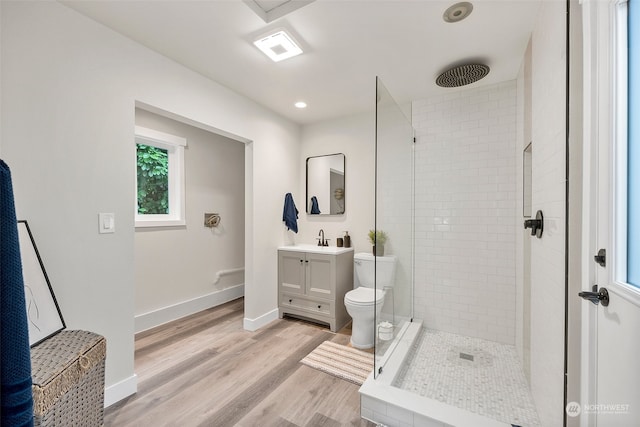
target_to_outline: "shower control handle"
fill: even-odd
[[[530,219],[529,220],[525,220],[524,225],[524,229],[530,228],[531,230],[531,235],[535,237],[537,230],[540,226],[540,220]]]
[[[544,220],[542,211],[538,210],[536,214],[536,219],[529,219],[524,221],[524,229],[531,228],[531,236],[535,236],[541,238],[543,232],[544,224]]]

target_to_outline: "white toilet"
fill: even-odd
[[[354,258],[354,289],[346,293],[344,300],[346,309],[352,320],[352,327],[351,346],[360,349],[367,349],[374,346],[375,336],[375,319],[379,319],[385,296],[384,287],[393,287],[396,264],[396,256],[375,257],[367,253],[355,253]],[[375,290],[373,284],[377,285]],[[377,264],[377,275],[376,272],[376,262]],[[377,284],[373,281],[377,280]]]

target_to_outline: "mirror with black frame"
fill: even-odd
[[[310,157],[306,158],[306,212],[311,215],[341,215],[345,213],[345,155],[341,153],[327,155]]]

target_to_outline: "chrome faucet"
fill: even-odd
[[[319,240],[318,245],[319,246],[329,246],[328,243],[328,239],[325,240],[324,231],[325,230],[321,229],[320,230],[318,235],[321,237],[317,238]]]

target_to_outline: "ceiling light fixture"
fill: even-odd
[[[278,29],[273,32],[263,36],[254,41],[254,45],[257,47],[271,59],[276,62],[304,53],[292,36],[283,29]]]
[[[458,22],[464,19],[470,15],[473,10],[473,5],[469,2],[459,2],[447,8],[443,15],[444,22],[453,23]]]
[[[299,101],[294,104],[296,108],[303,109],[307,107],[307,106],[306,102],[302,101]]]

